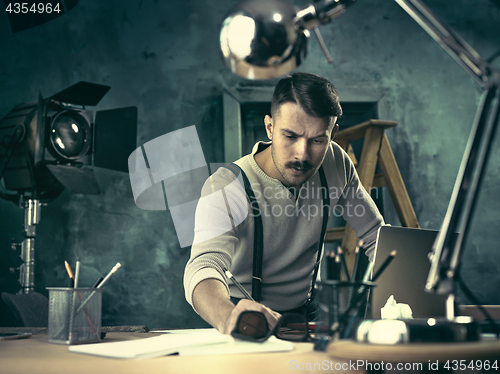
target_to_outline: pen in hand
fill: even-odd
[[[226,275],[236,286],[245,297],[246,298],[252,301],[255,301],[252,297],[234,277],[230,271],[224,268],[223,270],[224,270]]]

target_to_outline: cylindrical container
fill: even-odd
[[[46,288],[49,292],[49,321],[48,325],[49,343],[64,344],[91,343],[100,341],[101,327],[102,303],[102,288]]]
[[[366,317],[369,291],[375,284],[372,282],[351,282],[331,280],[324,280],[317,283],[319,315],[319,321],[316,322],[315,333],[316,340],[347,339],[352,338],[358,324]]]

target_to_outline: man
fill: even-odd
[[[375,205],[361,184],[354,166],[346,153],[332,141],[338,130],[337,119],[342,113],[337,92],[328,80],[313,74],[296,73],[280,80],[275,89],[271,105],[271,116],[265,115],[264,122],[270,143],[259,142],[254,147],[252,153],[235,162],[247,177],[257,202],[248,199],[234,175],[228,168],[221,168],[206,181],[197,209],[195,225],[195,238],[190,259],[186,267],[184,282],[186,298],[198,314],[222,333],[231,334],[240,313],[245,310],[261,311],[272,327],[282,313],[289,311],[301,312],[313,318],[310,303],[313,292],[313,278],[317,275],[318,253],[322,248],[322,228],[336,208],[364,242],[366,253],[372,261],[377,230],[384,222]],[[255,277],[252,270],[256,216],[261,216],[263,231],[263,252],[262,277]],[[261,302],[249,301],[226,277],[224,269],[229,269],[234,276],[249,292],[252,288],[252,277],[261,279]],[[328,191],[328,216],[324,217],[325,194],[321,192]]]

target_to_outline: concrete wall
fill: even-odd
[[[86,0],[64,16],[38,27],[12,34],[5,14],[0,14],[0,117],[6,115],[16,104],[36,100],[39,90],[47,97],[81,80],[109,85],[111,89],[98,106],[98,110],[129,106],[138,106],[138,145],[177,129],[196,125],[207,163],[223,162],[222,89],[254,84],[232,75],[225,69],[218,51],[218,30],[224,14],[237,1],[165,0]],[[379,118],[398,121],[399,126],[387,132],[422,228],[438,229],[443,219],[479,99],[479,92],[474,82],[395,2],[386,0],[360,0],[341,17],[320,29],[334,59],[332,66],[327,64],[315,40],[311,38],[309,58],[299,70],[325,75],[336,85],[344,102],[371,98],[379,101]],[[188,250],[180,248],[169,211],[142,211],[134,205],[128,174],[101,169],[95,171],[104,194],[98,196],[76,195],[66,192],[43,209],[37,232],[36,257],[36,289],[44,293],[46,287],[66,285],[64,259],[73,264],[78,257],[82,262],[81,285],[90,285],[98,276],[105,275],[118,260],[124,265],[104,290],[103,325],[141,324],[168,327],[205,326],[185,301],[182,286],[183,269],[189,255]],[[484,303],[500,304],[500,253],[496,236],[500,229],[500,202],[497,182],[500,172],[499,142],[496,138],[463,263],[464,278]],[[500,9],[487,0],[470,1],[426,0],[427,4],[486,59],[500,49]],[[10,239],[22,237],[23,211],[9,202],[0,199],[0,291],[16,292],[18,287],[8,268],[15,265],[17,254],[10,251]],[[387,222],[398,225],[397,219],[387,198]],[[306,6],[308,2],[295,0],[295,5]],[[259,85],[275,85],[272,80]]]

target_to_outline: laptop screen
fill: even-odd
[[[387,226],[382,226],[379,231],[376,248],[376,255],[374,273],[392,250],[397,250],[397,254],[394,259],[377,280],[372,293],[372,317],[377,320],[381,315],[380,309],[386,304],[389,297],[393,295],[397,303],[404,303],[409,305],[413,313],[413,318],[442,317],[446,316],[446,295],[428,294],[424,289],[430,267],[428,255],[431,250],[438,231],[410,228]]]

